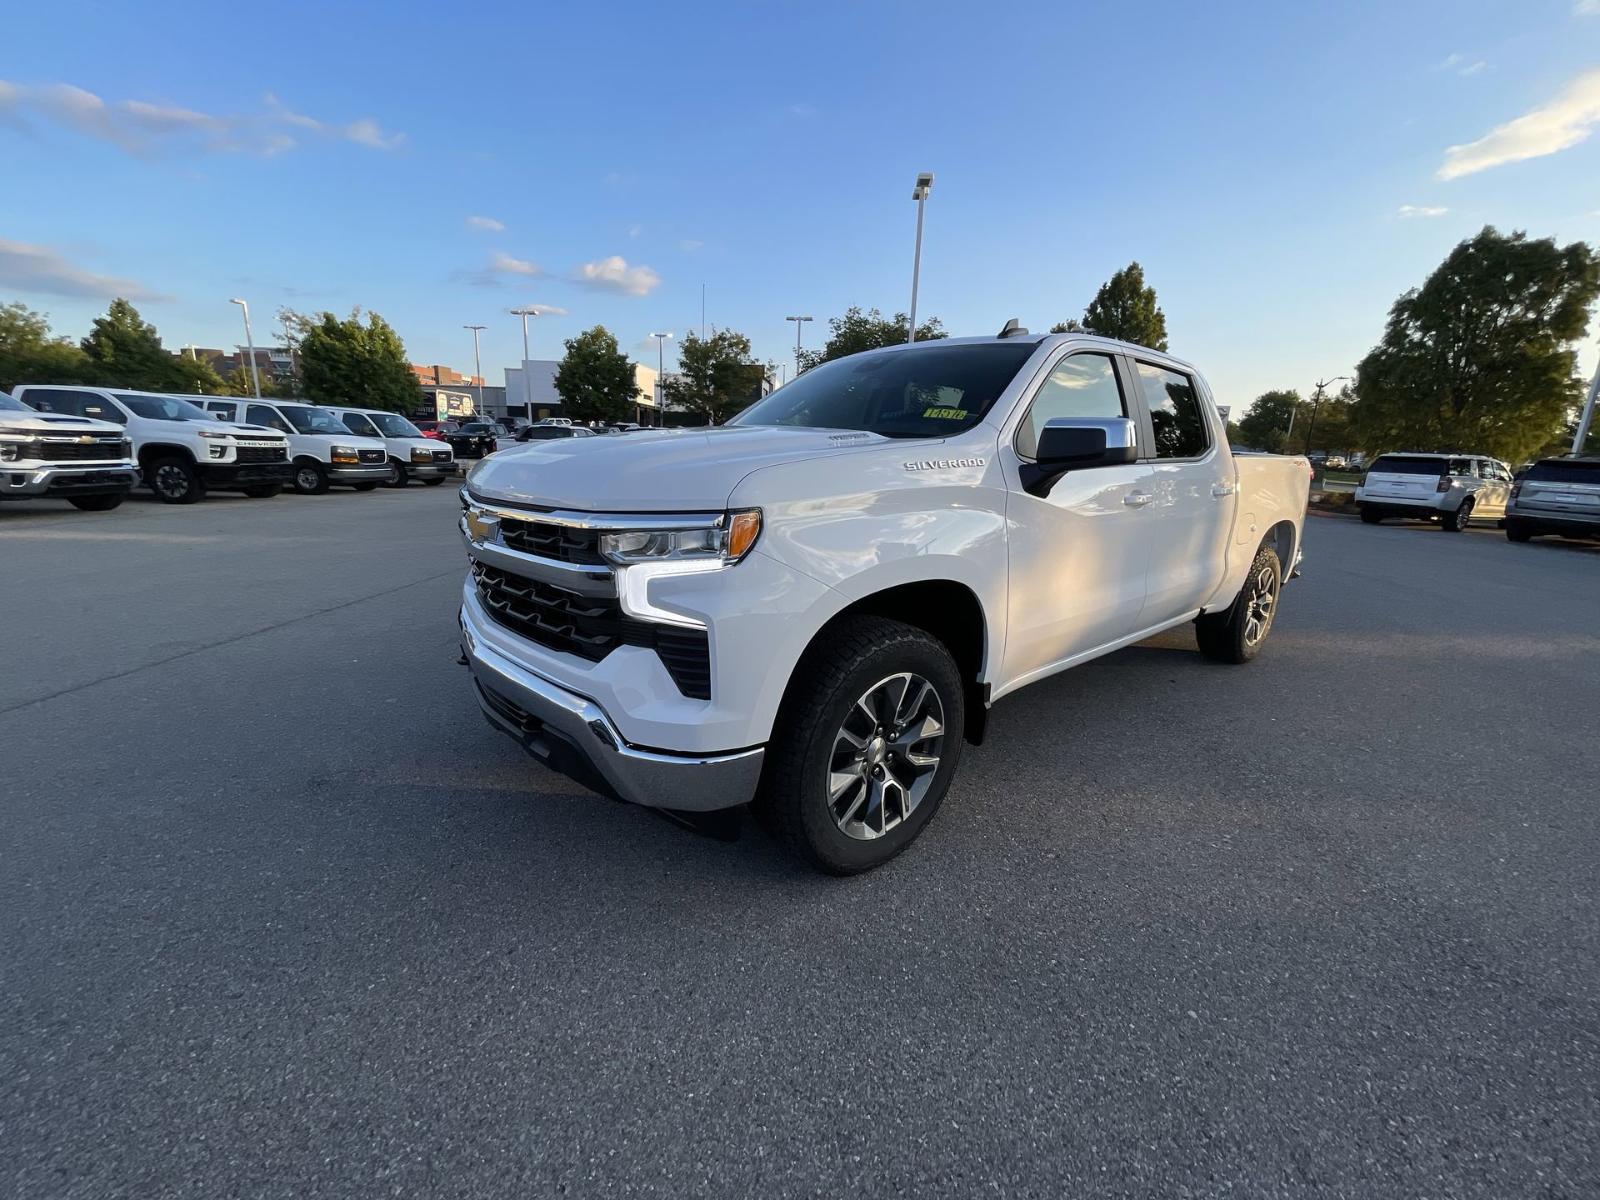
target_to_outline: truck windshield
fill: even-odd
[[[793,426],[866,431],[896,438],[940,437],[962,432],[979,422],[1037,348],[1033,342],[999,342],[870,351],[822,363],[742,412],[730,425]]]
[[[377,426],[384,436],[396,438],[416,438],[422,436],[421,431],[409,421],[400,415],[392,413],[370,413],[368,418]]]
[[[34,411],[15,399],[7,393],[0,391],[0,411],[19,411],[30,412]]]
[[[129,409],[140,418],[173,421],[216,421],[214,415],[185,400],[171,397],[118,392],[113,394]]]
[[[350,432],[332,413],[325,410],[304,406],[283,405],[279,410],[298,433],[305,434],[346,434]]]

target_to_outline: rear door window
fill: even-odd
[[[1203,409],[1193,380],[1185,374],[1168,368],[1138,361],[1136,367],[1142,392],[1151,415],[1157,458],[1193,458],[1204,454],[1209,444]]]

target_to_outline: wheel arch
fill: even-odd
[[[167,457],[176,457],[186,460],[193,465],[199,462],[191,449],[181,444],[159,442],[145,444],[138,450],[138,460],[141,465],[150,460]]]

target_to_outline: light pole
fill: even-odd
[[[796,328],[796,338],[795,359],[797,375],[800,371],[801,337],[804,323],[814,321],[812,316],[794,316],[786,316],[785,321],[795,322]]]
[[[232,298],[229,302],[241,306],[247,341],[254,398],[259,400],[261,396],[259,381],[259,376],[251,328],[248,303],[242,298]]]
[[[1332,383],[1348,380],[1347,376],[1340,376],[1327,380],[1318,381],[1315,385],[1313,408],[1308,422],[1305,451],[1308,456],[1311,452],[1316,416],[1322,400],[1325,388]],[[1293,418],[1293,412],[1291,418],[1291,429]]]
[[[934,176],[931,172],[922,172],[917,177],[912,198],[917,202],[917,216],[908,337],[908,343],[913,343],[916,339],[916,317],[924,211],[925,202],[933,184]]]
[[[475,376],[477,380],[477,397],[475,417],[482,420],[483,396],[483,379],[481,369],[480,334],[487,327],[483,325],[464,325],[463,329],[470,329],[473,333],[475,360]]]
[[[1596,371],[1588,392],[1587,397],[1578,422],[1571,451],[1574,456],[1583,453],[1592,426],[1597,404],[1597,398],[1600,398],[1600,364],[1597,364]]]
[[[656,396],[657,420],[664,424],[664,342],[673,338],[673,333],[669,332],[652,332],[649,336],[657,341],[658,347],[658,373],[656,383]]]

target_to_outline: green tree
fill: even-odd
[[[679,372],[664,387],[665,396],[672,403],[705,417],[708,424],[718,424],[760,397],[760,382],[768,369],[752,359],[749,338],[735,331],[716,329],[705,339],[690,331],[679,347]]]
[[[1520,461],[1551,440],[1581,398],[1584,383],[1577,374],[1574,344],[1587,329],[1588,311],[1600,294],[1600,260],[1586,243],[1558,246],[1553,239],[1531,240],[1521,231],[1506,236],[1489,227],[1458,245],[1420,287],[1404,293],[1391,308],[1383,339],[1358,365],[1352,419],[1355,433],[1369,453],[1392,449],[1459,449],[1489,453],[1507,461]]]
[[[1063,321],[1052,328],[1052,333],[1083,331],[1163,351],[1169,348],[1164,314],[1158,305],[1155,290],[1146,284],[1142,266],[1136,261],[1116,273],[1101,286],[1085,310],[1082,321]]]
[[[137,309],[125,299],[119,298],[111,303],[105,315],[95,319],[89,333],[79,344],[90,364],[95,381],[105,385],[161,392],[194,392],[206,389],[220,391],[221,381],[210,367],[167,352],[154,326],[143,319]]]
[[[908,335],[909,319],[905,313],[897,313],[886,319],[877,308],[864,312],[857,306],[851,306],[843,316],[829,319],[830,335],[821,350],[800,351],[798,368],[802,372],[827,361],[862,351],[905,343]],[[933,317],[917,328],[917,341],[942,339],[948,336],[939,319]]]
[[[236,368],[222,379],[224,394],[241,397],[246,397],[255,395],[254,380],[247,361]],[[270,371],[262,371],[258,369],[260,396],[267,397],[282,395],[275,378]]]
[[[29,309],[21,303],[0,304],[0,391],[24,383],[89,383],[95,379],[94,368],[81,348],[66,338],[52,336],[47,315]]]
[[[386,320],[373,311],[364,315],[358,307],[342,320],[329,311],[312,316],[285,311],[279,318],[299,333],[300,382],[306,397],[316,403],[336,403],[408,413],[414,411],[422,401],[421,387],[409,364],[402,340]],[[263,380],[263,395],[268,388]]]
[[[1296,390],[1271,390],[1260,395],[1252,403],[1248,411],[1237,423],[1242,446],[1275,453],[1283,452],[1292,417],[1297,427],[1302,419],[1299,411],[1305,406]]]
[[[616,337],[601,324],[565,341],[565,355],[555,374],[555,387],[562,400],[565,415],[579,421],[632,419],[639,398],[633,365],[619,348]]]

